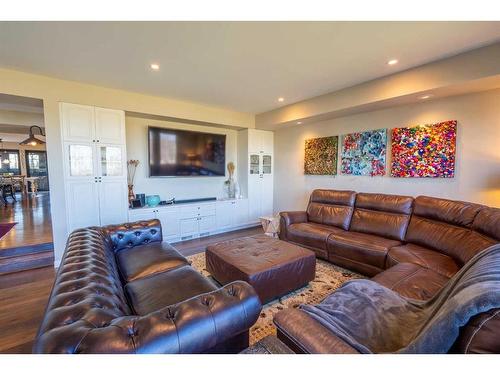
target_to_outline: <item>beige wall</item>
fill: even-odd
[[[127,153],[127,159],[138,159],[140,163],[137,169],[134,184],[134,193],[159,194],[162,199],[170,199],[174,197],[177,199],[185,199],[201,197],[222,197],[223,185],[226,178],[220,177],[148,178],[148,135],[147,130],[148,126],[153,126],[213,133],[222,134],[226,134],[226,164],[232,160],[237,165],[237,131],[223,128],[203,126],[140,118],[126,116],[126,123]]]
[[[56,266],[60,262],[65,246],[67,234],[66,207],[63,178],[63,165],[59,111],[59,102],[65,102],[91,105],[161,116],[180,118],[246,128],[255,128],[255,119],[253,115],[184,101],[151,96],[75,82],[56,79],[44,76],[5,69],[0,69],[0,93],[42,99],[44,104],[44,119],[46,134],[51,200],[52,221]]]
[[[289,127],[275,132],[275,164],[274,211],[304,209],[311,191],[316,188],[347,189],[363,192],[376,192],[417,196],[426,195],[477,202],[500,207],[500,90],[496,90],[436,100],[360,114],[302,126]],[[304,150],[304,141],[309,138],[344,134],[355,131],[430,123],[458,119],[456,177],[452,179],[401,179],[388,177],[348,176],[305,176],[303,172]],[[390,145],[389,145],[387,166],[390,162]]]

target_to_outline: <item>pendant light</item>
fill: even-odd
[[[34,129],[38,129],[41,136],[45,136],[45,135],[41,127],[34,125],[36,126],[31,126],[29,130],[29,137],[23,141],[18,144],[23,145],[29,145],[34,146],[46,143],[45,141],[39,139],[34,136]]]

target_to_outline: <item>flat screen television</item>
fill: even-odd
[[[164,128],[148,127],[149,151],[149,177],[209,176],[225,176],[225,151],[226,135],[199,132]]]

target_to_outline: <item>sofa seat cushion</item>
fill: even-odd
[[[370,234],[348,231],[350,232],[336,233],[331,235],[327,241],[327,246],[329,259],[334,263],[342,262],[339,265],[350,268],[354,268],[353,270],[369,275],[373,275],[379,272],[385,268],[386,256],[390,248],[401,245],[401,242]],[[345,264],[342,260],[346,260]]]
[[[397,246],[390,249],[387,257],[386,266],[389,268],[400,263],[412,263],[432,270],[446,277],[451,278],[460,268],[456,262],[449,256],[427,248],[412,244],[404,244],[406,245]]]
[[[291,224],[288,228],[287,239],[296,243],[323,250],[326,250],[327,242],[328,237],[334,233],[340,233],[345,231],[333,226],[331,226],[310,222],[306,223],[301,223]]]
[[[189,264],[189,262],[169,244],[160,242],[155,242],[147,245],[143,245],[125,249],[118,252],[116,256],[121,275],[125,283],[129,282],[157,273],[165,271]]]
[[[400,263],[376,275],[372,280],[396,292],[402,296],[408,298],[420,300],[428,300],[438,293],[446,284],[449,280],[449,278],[432,270],[413,263]]]
[[[218,287],[207,278],[203,276],[190,266],[184,266],[168,271],[155,274],[145,278],[138,279],[127,284],[125,288],[126,295],[132,308],[137,315],[145,315],[170,305],[175,304],[204,293],[215,291]]]

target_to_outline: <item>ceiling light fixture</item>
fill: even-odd
[[[152,63],[150,66],[151,69],[156,71],[160,69],[160,68],[159,64],[155,63]]]
[[[392,59],[388,61],[387,64],[392,66],[393,65],[399,64],[397,63],[400,62],[396,59]]]
[[[432,97],[432,95],[428,94],[429,95],[424,95],[419,98],[423,100],[424,100],[428,99]]]
[[[278,100],[280,102],[284,102],[284,98],[283,97],[279,97]]]
[[[45,135],[41,127],[37,126],[31,126],[29,130],[29,137],[23,141],[18,144],[23,145],[28,145],[35,146],[37,145],[47,143],[44,141],[39,139],[34,136],[34,129],[38,129],[41,136],[45,136]]]
[[[299,125],[303,123],[300,121],[297,122],[298,126]]]

